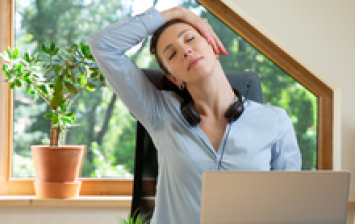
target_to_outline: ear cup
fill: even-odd
[[[244,111],[244,106],[242,102],[238,100],[239,101],[234,102],[227,110],[224,115],[226,119],[230,122],[232,122],[238,119]]]
[[[187,104],[181,108],[181,112],[183,116],[188,122],[191,126],[196,126],[201,120],[200,116],[199,115],[195,109],[189,104]]]
[[[231,105],[229,107],[225,113],[224,115],[226,119],[230,122],[232,122],[238,119],[244,111],[244,105],[242,101],[242,96],[240,92],[236,89],[233,89],[237,97],[237,101],[236,101]]]

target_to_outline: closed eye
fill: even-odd
[[[189,42],[195,39],[195,37],[192,37],[190,38],[185,42]]]
[[[176,51],[174,52],[173,52],[169,58],[170,61],[176,54]],[[188,39],[187,38],[186,42],[189,42],[195,39],[195,37],[192,37]]]
[[[170,55],[169,60],[171,60],[174,56],[176,54],[176,50],[175,52],[173,52],[171,56]]]

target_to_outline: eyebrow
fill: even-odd
[[[185,32],[190,31],[190,29],[186,29],[182,31],[178,34],[178,38],[180,38]],[[173,46],[173,44],[170,44],[164,49],[163,54],[164,56],[164,54],[169,48]]]

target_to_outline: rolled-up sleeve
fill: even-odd
[[[161,94],[149,81],[137,66],[129,57],[125,55],[125,52],[142,41],[166,22],[158,11],[151,7],[144,13],[131,17],[125,19],[102,29],[89,35],[88,42],[95,60],[106,79],[114,91],[131,112],[148,130],[153,128],[160,120],[163,109],[163,98]]]

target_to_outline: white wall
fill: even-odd
[[[350,170],[353,175],[350,188],[350,200],[355,202],[355,112],[355,104],[353,99],[355,82],[355,74],[354,70],[355,62],[355,0],[267,0],[254,0],[250,1],[242,0],[221,0],[228,6],[242,16],[249,22],[260,30],[260,31],[302,64],[332,88],[335,90],[335,106],[334,165],[336,169]],[[349,211],[350,218],[354,213],[354,211]]]
[[[349,170],[355,175],[355,112],[355,104],[353,99],[355,80],[355,74],[353,68],[355,64],[355,0],[251,0],[222,0],[229,6],[258,28],[267,36],[280,46],[335,90],[336,95],[335,126],[335,167]],[[61,208],[0,208],[0,224],[39,224],[43,223],[50,224],[64,223],[68,224],[81,223],[94,224],[99,223],[112,224],[117,223],[116,216],[125,217],[128,210],[116,209],[97,209],[89,208],[85,209]],[[355,201],[355,179],[353,176],[351,187],[350,200]],[[355,211],[348,211],[348,224],[355,223]]]
[[[341,98],[336,98],[336,104],[341,108],[336,108],[337,115],[335,119],[341,130],[336,130],[335,137],[340,136],[340,145],[339,139],[335,139],[335,148],[336,154],[341,156],[334,161],[339,168],[349,170],[355,174],[355,115],[354,117],[355,104],[353,99],[355,82],[355,74],[354,70],[355,60],[355,0],[309,0],[305,1],[295,0],[255,0],[251,1],[239,0],[223,0],[226,4],[263,32],[269,38],[284,49],[288,53],[330,86],[335,89],[337,93],[341,92]],[[350,200],[355,201],[355,179],[353,177],[350,194]]]

